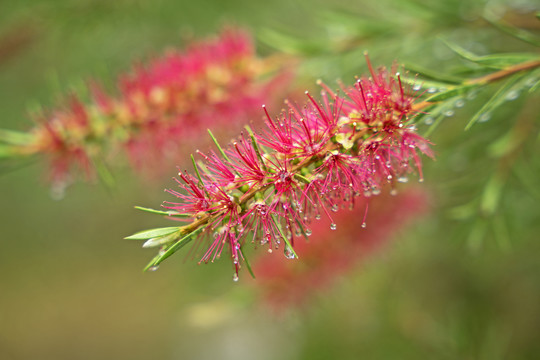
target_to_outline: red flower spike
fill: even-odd
[[[308,92],[306,103],[302,108],[287,102],[289,108],[276,117],[272,117],[264,105],[266,128],[249,140],[243,135],[225,151],[216,143],[222,156],[215,153],[204,157],[204,184],[195,185],[195,181],[183,175],[185,196],[172,192],[187,203],[165,206],[178,211],[204,211],[204,216],[187,227],[207,226],[203,236],[209,245],[201,257],[202,262],[214,261],[227,248],[233,261],[235,280],[243,260],[242,248],[246,239],[257,244],[268,246],[268,251],[283,248],[287,258],[297,257],[294,251],[299,236],[308,236],[313,231],[308,226],[312,218],[320,219],[323,212],[330,221],[330,230],[336,230],[338,217],[331,214],[342,208],[353,208],[358,198],[367,198],[380,193],[386,187],[394,188],[397,182],[404,182],[407,174],[416,170],[422,180],[421,162],[418,152],[433,156],[429,142],[416,133],[415,127],[407,124],[414,118],[413,101],[403,89],[399,75],[393,76],[383,68],[376,73],[369,63],[371,78],[363,77],[350,87],[341,86],[344,96],[336,94],[323,84],[322,103],[317,102]],[[203,199],[210,204],[204,210],[198,205]]]
[[[192,144],[194,138],[200,144],[201,133],[211,126],[217,132],[228,134],[256,114],[263,100],[272,101],[276,93],[286,86],[291,75],[273,68],[270,62],[256,57],[254,46],[249,34],[238,29],[229,28],[222,31],[217,37],[192,43],[185,51],[175,51],[153,60],[149,65],[135,65],[129,74],[120,75],[117,84],[119,95],[108,95],[97,82],[89,82],[90,102],[84,103],[75,96],[71,96],[64,107],[48,113],[44,121],[32,130],[33,141],[16,150],[22,154],[44,154],[51,159],[53,177],[58,183],[74,177],[76,167],[83,168],[91,179],[94,172],[93,161],[108,162],[120,153],[125,152],[133,167],[148,177],[161,175],[172,164],[181,161],[187,145]]]

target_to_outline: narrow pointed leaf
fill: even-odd
[[[471,119],[467,125],[466,124],[465,130],[469,129],[480,119],[487,114],[492,114],[494,110],[502,104],[507,100],[506,98],[509,92],[512,91],[513,86],[524,76],[522,75],[520,76],[515,76],[509,79],[482,107]]]
[[[149,230],[139,232],[127,237],[125,237],[125,239],[132,240],[143,240],[153,238],[170,234],[179,230],[181,228],[179,227],[166,227],[162,228],[157,228]]]
[[[205,227],[202,227],[186,235],[164,250],[166,251],[159,254],[155,257],[152,260],[144,269],[143,271],[146,271],[152,267],[158,266],[162,262],[184,246],[191,242],[195,236],[199,234]]]
[[[468,85],[458,86],[454,88],[435,94],[431,96],[424,101],[428,102],[436,102],[445,100],[454,97],[466,94],[468,92],[478,86],[473,84],[474,85]]]
[[[10,130],[0,129],[0,141],[3,142],[14,145],[23,145],[27,144],[31,141],[32,141],[34,137],[30,134],[22,132],[14,131]]]
[[[297,255],[289,241],[284,233],[278,220],[275,216],[272,216],[273,221],[276,227],[284,241],[289,248],[292,253],[294,254],[295,258],[299,259],[298,258],[298,255]]]
[[[242,249],[241,247],[239,250],[246,266],[246,267],[248,270],[253,279],[255,279],[256,278],[254,273],[249,262]]]
[[[136,209],[147,212],[155,214],[167,216],[172,217],[187,218],[192,217],[188,214],[184,214],[167,211],[157,210],[154,209],[137,206],[135,206]]]
[[[172,233],[168,235],[157,237],[152,238],[146,241],[142,246],[144,248],[148,248],[160,246],[171,242],[175,240],[178,236],[179,235],[175,232]]]
[[[225,159],[230,163],[231,163],[231,160],[230,160],[225,152],[213,134],[209,128],[208,131],[208,132],[212,139],[214,143],[218,149],[220,153],[223,157]]]

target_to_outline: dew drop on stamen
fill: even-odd
[[[398,182],[403,183],[407,183],[408,181],[408,177],[406,176],[400,176],[397,180]]]
[[[366,228],[367,226],[367,225],[364,221],[361,225],[362,228]]]
[[[321,219],[321,215],[320,214],[316,214],[315,217],[316,220],[320,220]]]
[[[148,268],[148,271],[154,271],[158,270],[159,266],[152,266]]]
[[[339,208],[337,204],[334,204],[331,208],[331,210],[334,212],[336,212],[340,209]]]
[[[233,280],[234,282],[238,282],[239,280],[238,274],[234,273],[236,274],[233,274]]]
[[[312,230],[308,228],[306,228],[305,231],[306,236],[308,236],[308,237],[312,235]]]
[[[336,230],[337,229],[337,225],[334,223],[333,222],[330,226],[331,231],[332,230]]]

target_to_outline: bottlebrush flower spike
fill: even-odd
[[[155,176],[171,165],[182,160],[179,156],[187,146],[211,125],[214,129],[228,135],[256,113],[264,99],[272,101],[276,92],[283,89],[291,75],[279,69],[282,64],[272,64],[264,59],[257,58],[252,41],[248,33],[238,29],[229,28],[222,31],[218,37],[192,43],[184,52],[174,51],[156,59],[148,65],[135,67],[129,74],[121,75],[118,82],[119,95],[109,95],[95,81],[89,84],[91,100],[87,105],[72,94],[67,106],[38,115],[38,125],[29,132],[29,141],[17,145],[13,152],[24,155],[41,154],[48,156],[51,162],[53,183],[66,182],[74,173],[76,167],[82,168],[88,178],[94,175],[94,166],[100,163],[110,162],[112,158],[125,151],[133,166],[142,173]]]
[[[244,251],[246,241],[268,247],[269,252],[282,248],[288,258],[297,257],[293,247],[300,236],[308,237],[313,231],[308,226],[311,218],[319,219],[323,215],[330,219],[330,229],[334,230],[338,227],[331,214],[343,207],[353,207],[356,198],[378,195],[385,186],[394,189],[396,182],[401,181],[413,171],[422,174],[419,152],[433,157],[429,142],[416,133],[414,100],[402,86],[399,74],[394,75],[384,68],[374,71],[368,61],[371,77],[362,77],[351,87],[342,86],[341,96],[322,83],[321,103],[317,101],[307,92],[308,102],[301,108],[291,103],[279,116],[272,117],[263,105],[266,116],[266,128],[256,135],[247,127],[249,137],[244,134],[224,150],[211,134],[220,154],[202,155],[202,161],[194,162],[197,179],[181,173],[179,183],[184,192],[168,191],[183,201],[179,203],[165,203],[164,207],[170,211],[168,216],[191,222],[177,228],[176,236],[167,235],[167,241],[163,242],[159,253],[146,268],[154,269],[175,251],[194,239],[194,230],[198,235],[196,248],[205,247],[201,262],[215,261],[227,248],[234,265],[234,279],[238,280],[238,272],[243,262],[248,266]],[[145,238],[138,234],[129,238]]]

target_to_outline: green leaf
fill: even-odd
[[[502,191],[504,185],[504,181],[497,175],[493,175],[488,182],[483,191],[480,206],[481,212],[487,215],[491,215],[494,214],[497,208]]]
[[[133,240],[143,240],[167,235],[175,232],[179,230],[181,228],[179,227],[165,227],[163,228],[157,228],[149,230],[142,231],[134,234],[130,236],[124,238],[124,239]]]
[[[517,28],[506,23],[498,19],[492,14],[486,14],[484,19],[497,28],[502,31],[513,36],[518,39],[533,45],[540,47],[540,38],[529,32],[523,29]]]
[[[157,266],[162,262],[191,241],[197,235],[206,227],[204,226],[186,235],[167,248],[162,252],[153,258],[142,271],[146,271],[153,267]]]
[[[207,130],[212,139],[214,143],[218,149],[220,153],[223,157],[225,159],[230,163],[231,163],[231,160],[230,160],[225,152],[213,134],[209,128],[208,130]]]
[[[455,76],[445,74],[439,71],[434,71],[430,69],[425,68],[415,64],[407,63],[403,66],[407,69],[414,73],[418,73],[424,78],[432,79],[433,80],[438,81],[439,87],[443,86],[447,84],[458,84],[462,83],[463,79]],[[415,78],[413,82],[417,83],[418,82]]]
[[[200,185],[203,186],[204,183],[201,176],[197,165],[194,157],[192,153],[190,156],[191,156],[192,163],[196,173]]]
[[[178,238],[178,234],[177,232],[173,232],[173,233],[163,236],[155,237],[148,240],[141,246],[144,248],[148,248],[160,246],[171,242],[177,239]]]
[[[474,84],[473,84],[471,85],[465,85],[456,87],[439,93],[435,94],[431,96],[424,101],[428,102],[437,102],[445,100],[454,97],[462,95],[475,88],[479,86]]]
[[[186,214],[177,213],[170,211],[165,211],[148,208],[137,206],[135,206],[136,209],[150,213],[167,216],[170,217],[189,218],[192,216],[188,214]]]
[[[411,85],[421,86],[424,90],[429,89],[431,90],[429,91],[439,91],[439,89],[445,89],[449,86],[450,86],[454,85],[446,82],[441,82],[416,78],[405,77],[401,77],[402,82],[405,82]]]
[[[521,73],[520,75],[512,77],[501,87],[499,89],[482,107],[471,119],[467,125],[466,124],[465,130],[469,129],[478,121],[483,117],[490,115],[495,109],[504,103],[507,99],[508,94],[512,89],[517,82],[524,76]]]
[[[252,144],[259,160],[264,170],[267,170],[267,167],[264,161],[262,156],[262,152],[257,141],[256,140],[255,136],[250,126],[246,125],[245,127],[251,139]]]
[[[253,278],[255,279],[256,278],[254,273],[247,258],[244,253],[241,247],[239,250],[243,259],[247,269],[248,269],[248,271],[252,277]]]
[[[25,145],[29,143],[33,140],[34,136],[30,134],[22,132],[14,131],[10,130],[0,129],[0,141],[8,144],[15,145]]]
[[[476,63],[495,68],[502,69],[506,68],[510,66],[538,59],[538,54],[522,53],[511,53],[507,54],[497,54],[484,56],[477,58]]]
[[[503,69],[513,65],[532,60],[538,59],[538,54],[528,53],[514,53],[496,54],[484,56],[480,56],[468,51],[457,45],[444,40],[443,40],[447,46],[460,56],[467,60],[483,66],[499,69]]]
[[[272,216],[272,219],[276,227],[284,241],[289,248],[290,250],[297,259],[298,259],[298,255],[295,252],[293,248],[283,231],[279,222],[275,216]]]

